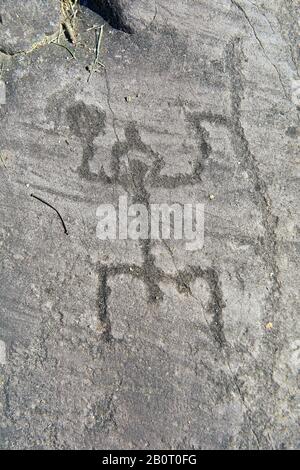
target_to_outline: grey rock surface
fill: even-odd
[[[299,448],[299,377],[300,355],[299,316],[299,240],[300,234],[299,189],[300,81],[299,72],[299,1],[290,0],[184,0],[83,2],[75,24],[76,45],[61,37],[60,44],[43,44],[32,49],[30,43],[56,31],[60,2],[22,2],[27,20],[21,23],[11,2],[1,0],[0,57],[7,104],[0,105],[0,448],[25,449],[294,449]],[[97,207],[101,204],[118,204],[119,196],[127,194],[133,203],[205,203],[205,243],[202,251],[186,252],[184,241],[101,241],[96,237]],[[66,236],[55,212],[30,196],[31,192],[60,209],[70,234]],[[100,52],[101,67],[94,69],[96,28],[105,25]]]
[[[56,0],[26,0],[21,2],[17,2],[13,0],[1,0],[0,7],[0,52],[12,54],[29,50],[35,45],[58,30],[61,15],[60,2]]]

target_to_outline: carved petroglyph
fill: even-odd
[[[279,289],[277,278],[276,256],[276,239],[275,234],[276,220],[271,212],[265,183],[260,177],[256,160],[252,154],[241,123],[241,108],[243,88],[241,68],[242,64],[239,38],[229,43],[226,49],[225,63],[230,85],[231,111],[227,116],[206,111],[188,112],[183,106],[185,118],[197,140],[198,156],[193,165],[192,172],[188,174],[179,173],[171,176],[161,173],[165,166],[164,158],[143,141],[135,122],[129,122],[124,129],[125,138],[121,141],[118,137],[111,149],[110,175],[103,168],[97,173],[91,171],[89,164],[95,156],[94,140],[105,128],[105,113],[80,101],[68,109],[69,122],[72,133],[81,139],[83,150],[82,162],[78,172],[83,179],[108,185],[118,185],[133,196],[133,203],[140,203],[149,207],[152,188],[175,188],[200,184],[206,161],[211,155],[210,135],[205,126],[208,123],[226,128],[230,134],[234,151],[244,167],[249,171],[256,189],[256,202],[264,216],[266,237],[265,242],[271,250],[265,261],[275,275],[271,295],[271,303],[274,303]],[[168,274],[156,266],[155,257],[152,253],[152,240],[140,240],[140,246],[143,261],[141,265],[131,264],[99,265],[99,304],[100,318],[105,327],[107,338],[111,338],[108,308],[109,286],[109,279],[118,275],[127,275],[142,280],[147,287],[149,303],[163,301],[163,294],[159,284],[164,282],[173,284],[181,292],[190,293],[192,283],[198,278],[204,279],[209,287],[211,298],[210,309],[213,315],[211,329],[217,342],[221,345],[225,343],[223,329],[222,310],[224,305],[218,272],[215,268],[188,267],[185,271],[177,272],[176,276]]]

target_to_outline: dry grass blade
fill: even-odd
[[[62,25],[66,33],[70,40],[73,44],[77,44],[76,43],[75,22],[78,11],[78,0],[61,0],[62,23]]]
[[[88,68],[90,74],[88,78],[89,82],[94,72],[97,72],[97,67],[100,66],[105,69],[105,66],[99,59],[104,33],[104,26],[103,24],[100,28],[100,32],[98,33],[96,29],[96,41],[95,58],[93,64],[91,64]]]
[[[54,41],[50,43],[61,47],[67,50],[74,60],[76,60],[76,57],[74,53],[69,47],[64,44],[60,43],[58,41]]]

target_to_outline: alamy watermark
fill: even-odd
[[[1,81],[1,76],[0,79],[0,105],[5,105],[6,103],[6,86],[4,81],[2,79]]]
[[[0,340],[0,366],[2,366],[6,365],[6,345],[4,341]]]
[[[165,203],[159,204],[128,204],[128,196],[119,196],[118,208],[110,204],[104,204],[99,206],[96,213],[98,221],[96,232],[98,239],[103,240],[145,240],[149,239],[154,240],[182,240],[186,241],[186,250],[191,251],[201,250],[204,245],[204,204],[183,204],[175,203],[170,205]]]
[[[292,100],[295,105],[296,103],[296,106],[300,106],[300,80],[293,80],[292,83]]]

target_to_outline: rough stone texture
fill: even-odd
[[[30,50],[33,45],[41,40],[57,31],[60,23],[60,3],[56,0],[25,0],[21,2],[17,2],[13,0],[1,0],[0,5],[0,52],[5,52],[10,54]]]
[[[0,292],[0,340],[6,343],[6,364],[0,364],[0,448],[81,448],[264,449],[299,448],[299,376],[300,354],[299,319],[299,133],[299,3],[295,1],[198,0],[112,2],[112,9],[92,6],[99,14],[83,6],[77,22],[76,61],[66,49],[50,43],[28,54],[1,54],[3,78],[7,86],[7,104],[0,107],[0,238],[1,251]],[[96,209],[100,203],[116,204],[123,193],[136,202],[205,202],[205,248],[197,252],[186,252],[184,242],[100,242],[96,237]],[[95,31],[90,27],[103,24],[101,13],[113,26],[105,25],[101,60],[107,67],[89,76],[86,66],[94,61]],[[9,32],[1,35],[2,49],[26,47],[10,38],[23,36],[13,31],[18,20],[8,4]],[[32,192],[60,209],[70,230],[67,238],[55,213],[29,196]],[[49,32],[43,18],[33,30]]]

